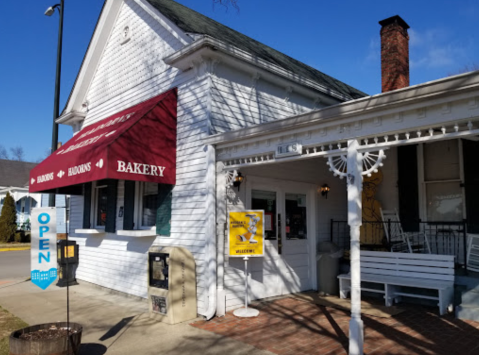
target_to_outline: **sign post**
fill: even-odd
[[[56,209],[53,207],[48,207],[44,208],[36,208],[32,209],[31,235],[31,282],[44,290],[50,286],[57,278],[57,257],[56,234]]]
[[[229,252],[229,257],[243,257],[245,264],[245,307],[235,310],[234,314],[239,317],[254,317],[258,315],[259,311],[248,307],[248,276],[247,263],[250,257],[264,257],[264,210],[250,210],[239,212],[230,212],[228,226]]]

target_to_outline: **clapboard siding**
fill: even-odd
[[[155,21],[133,0],[126,0],[123,4],[97,69],[96,74],[89,90],[88,101],[94,107],[99,106],[103,103],[148,80],[149,79],[160,75],[168,69],[162,60],[163,57],[174,52],[182,47],[181,43],[168,32],[159,22]],[[120,44],[125,26],[130,28],[131,40],[124,44]]]
[[[283,87],[276,85],[261,78],[255,81],[250,74],[240,72],[225,65],[219,65],[212,80],[211,95],[212,100],[211,111],[211,118],[212,132],[217,133],[241,128],[274,120],[309,111],[315,107],[314,97],[305,97]]]
[[[113,289],[143,297],[147,296],[147,251],[153,245],[186,247],[193,254],[197,267],[197,281],[198,313],[202,314],[206,311],[207,297],[206,276],[204,272],[206,239],[204,218],[206,199],[205,181],[206,169],[205,149],[202,140],[208,132],[208,119],[209,81],[206,76],[196,77],[193,71],[181,72],[164,64],[162,58],[181,48],[182,44],[132,0],[127,0],[120,11],[85,99],[88,103],[88,115],[82,123],[84,127],[175,87],[178,87],[177,121],[177,183],[173,191],[171,233],[169,237],[151,237],[139,238],[119,236],[109,233],[102,235],[76,235],[73,230],[82,228],[83,198],[75,196],[72,200],[71,237],[80,243],[80,263],[77,274],[78,278]],[[117,203],[117,229],[122,229],[124,219],[118,215],[119,207],[124,205],[124,182],[120,181],[118,186]],[[129,26],[132,34],[130,42],[121,45],[119,38],[125,26]]]
[[[162,236],[138,238],[121,236],[111,233],[100,235],[76,235],[73,230],[82,228],[83,197],[72,196],[70,227],[71,236],[80,244],[80,263],[77,274],[78,278],[110,288],[146,298],[146,269],[147,251],[153,245],[185,247],[191,251],[197,264],[197,281],[198,313],[205,314],[208,301],[207,265],[210,261],[205,249],[210,236],[206,235],[206,151],[203,138],[211,134],[258,124],[319,108],[313,96],[302,95],[290,89],[261,78],[252,80],[253,73],[246,73],[222,63],[215,66],[214,73],[204,73],[213,67],[200,65],[194,70],[181,71],[165,64],[161,59],[183,48],[183,44],[133,0],[125,0],[121,8],[91,82],[88,91],[82,101],[88,104],[87,116],[81,124],[76,126],[76,130],[88,126],[120,111],[174,88],[178,88],[177,119],[177,173],[172,202],[171,233],[168,237]],[[278,267],[290,280],[289,285],[292,290],[300,289],[307,279],[309,270],[303,262],[307,257],[306,251],[299,249],[286,259],[286,264],[275,264],[275,260],[265,257],[264,262],[252,261],[254,283],[261,283],[262,276],[277,273]],[[227,282],[227,308],[242,305],[242,264],[240,260],[231,261],[225,275]],[[118,186],[116,219],[117,229],[123,229],[123,219],[118,213],[120,207],[124,205],[124,182],[120,181]],[[237,199],[228,201],[228,211],[244,209],[246,195],[243,187]],[[130,40],[122,45],[121,37],[127,25],[132,35]],[[318,215],[323,219],[317,228],[321,237],[326,235],[319,226],[330,226],[318,209]],[[322,210],[344,211],[345,204],[340,207],[331,203]],[[271,277],[265,282],[264,289],[274,285]],[[261,293],[254,291],[254,297],[262,297]]]

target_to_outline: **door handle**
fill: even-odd
[[[282,237],[281,230],[282,232],[281,223],[281,214],[278,214],[278,254],[281,255],[282,253]]]

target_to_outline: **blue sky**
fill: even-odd
[[[379,21],[394,15],[400,15],[410,26],[410,79],[412,85],[441,78],[458,72],[467,66],[479,65],[479,0],[405,0],[397,1],[371,0],[355,1],[351,0],[337,1],[237,0],[241,10],[213,5],[211,0],[178,0],[183,4],[307,64],[372,95],[380,92],[380,58]],[[8,148],[21,145],[24,149],[26,160],[35,161],[43,157],[50,146],[53,115],[53,103],[58,23],[58,13],[51,17],[43,16],[44,11],[56,0],[2,0],[2,10],[0,16],[3,49],[0,53],[0,122],[2,129],[0,144]],[[61,110],[65,104],[74,82],[103,4],[103,0],[65,0],[65,10],[61,94]],[[70,126],[60,126],[60,141],[66,142],[72,135]]]

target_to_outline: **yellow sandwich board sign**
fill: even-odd
[[[251,257],[264,256],[264,210],[247,210],[249,211],[235,212],[229,212],[228,230],[229,242],[229,257]]]

